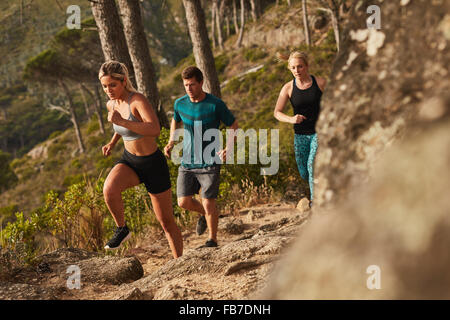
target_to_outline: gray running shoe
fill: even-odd
[[[207,228],[207,224],[205,216],[201,215],[198,220],[196,228],[197,235],[201,235],[205,232]]]

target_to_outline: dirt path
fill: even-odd
[[[123,257],[105,257],[75,249],[66,253],[62,248],[53,260],[49,258],[38,266],[43,270],[23,270],[8,282],[0,284],[0,299],[181,299],[243,299],[250,298],[263,288],[267,277],[276,261],[295,237],[301,227],[307,220],[309,212],[302,213],[296,209],[292,203],[275,203],[240,210],[239,216],[224,216],[219,219],[218,248],[200,248],[207,240],[207,232],[201,236],[196,235],[195,226],[183,231],[184,255],[177,259],[172,259],[166,238],[160,229],[149,234],[144,240],[125,252]],[[67,280],[70,275],[64,272],[69,264],[81,264],[81,289],[67,289]],[[110,276],[116,272],[125,279],[117,281]],[[141,273],[137,276],[132,273],[139,268]],[[130,271],[130,279],[126,278]]]

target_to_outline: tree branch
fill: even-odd
[[[49,109],[52,110],[56,110],[61,112],[65,114],[70,116],[71,115],[70,112],[63,107],[54,105],[51,103],[49,103]]]

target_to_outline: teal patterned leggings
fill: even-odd
[[[295,156],[299,172],[302,178],[306,181],[308,181],[310,189],[311,201],[313,200],[314,178],[313,172],[314,162],[318,145],[317,142],[317,134],[310,135],[294,134],[294,146]]]

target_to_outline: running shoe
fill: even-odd
[[[202,235],[205,231],[207,228],[207,224],[206,219],[204,215],[201,215],[198,220],[196,228],[197,235]]]
[[[218,246],[216,242],[214,240],[210,239],[208,239],[203,247],[216,247]]]
[[[104,248],[107,249],[116,249],[125,241],[132,235],[126,225],[123,227],[118,227],[115,231],[113,237],[109,240]]]

